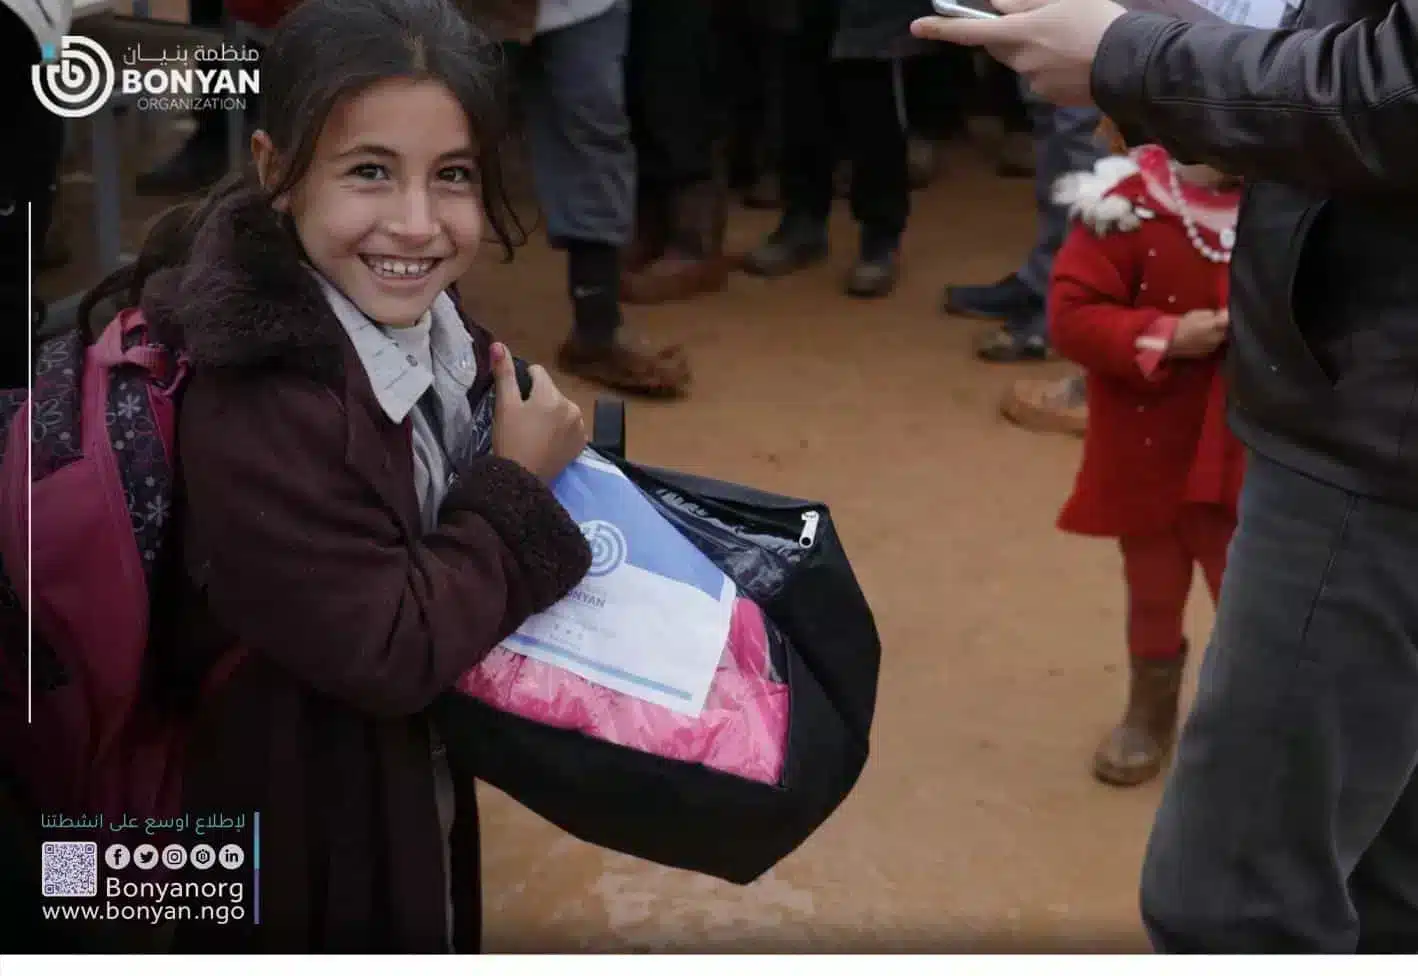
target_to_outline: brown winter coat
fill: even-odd
[[[187,584],[205,593],[171,609],[184,617],[172,646],[191,665],[234,643],[246,653],[233,676],[201,711],[185,763],[186,808],[199,812],[261,811],[261,926],[196,927],[179,934],[182,949],[240,951],[442,951],[446,894],[425,707],[527,617],[562,597],[587,571],[590,555],[576,525],[542,483],[513,462],[487,456],[470,464],[444,504],[438,530],[420,533],[409,427],[388,421],[352,348],[290,238],[261,199],[248,193],[225,203],[201,228],[186,268],[153,276],[141,302],[160,336],[186,349],[195,366],[179,414],[180,493],[177,517]],[[460,782],[452,849],[457,948],[475,951],[479,936],[478,840],[473,782]],[[480,364],[488,362],[488,335],[471,327]],[[480,397],[488,385],[485,373],[470,395]]]

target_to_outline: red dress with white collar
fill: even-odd
[[[1239,199],[1239,191],[1208,189],[1178,181],[1168,155],[1159,147],[1144,147],[1127,156],[1106,158],[1091,172],[1068,176],[1058,185],[1056,200],[1069,206],[1076,222],[1055,260],[1049,298],[1050,335],[1053,346],[1087,372],[1088,418],[1083,457],[1073,493],[1057,521],[1063,531],[1114,537],[1151,535],[1174,528],[1188,505],[1220,506],[1233,520],[1244,469],[1244,451],[1225,423],[1225,389],[1219,368],[1225,348],[1204,359],[1165,358],[1160,351],[1138,350],[1143,336],[1165,348],[1181,315],[1192,310],[1227,308],[1229,260]]]

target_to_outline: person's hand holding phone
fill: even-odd
[[[491,352],[495,391],[492,449],[494,454],[516,462],[548,484],[555,480],[586,446],[588,439],[580,407],[560,392],[547,372],[540,366],[530,366],[531,389],[526,399],[522,396],[512,355],[505,345],[496,342]]]
[[[973,47],[980,47],[1022,76],[1037,95],[1059,105],[1092,105],[1090,84],[1092,64],[1106,29],[1126,11],[1112,0],[992,0],[1000,17],[938,16],[919,19],[911,27],[917,37]]]

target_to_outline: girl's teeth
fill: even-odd
[[[429,261],[413,262],[389,260],[377,260],[370,262],[375,271],[381,274],[404,277],[416,277],[424,275],[431,269],[433,262]]]

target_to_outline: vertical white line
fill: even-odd
[[[26,428],[22,433],[25,439],[27,458],[26,475],[27,509],[26,514],[27,536],[26,597],[27,634],[27,724],[33,724],[33,666],[34,660],[33,563],[33,425],[32,420],[34,389],[33,384],[34,342],[34,269],[33,202],[26,204],[26,292],[25,325],[27,341],[26,367],[28,396],[24,408]]]

